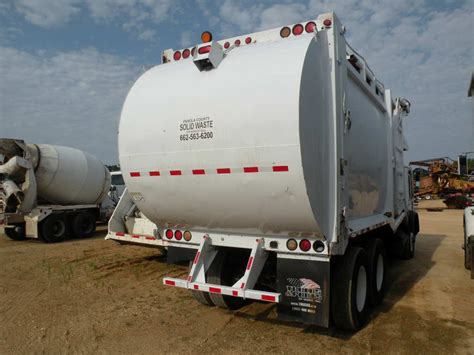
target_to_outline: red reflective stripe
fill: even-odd
[[[136,239],[141,237],[138,235],[131,235],[133,236],[131,237]]]
[[[133,177],[140,177],[141,173],[140,175],[140,172],[130,172],[130,176]]]
[[[259,171],[259,168],[257,167],[244,167],[244,173],[255,173]]]
[[[217,174],[229,174],[231,173],[231,169],[229,168],[218,168],[217,170]]]
[[[187,280],[190,281],[191,281],[192,277],[193,276],[189,275]]]
[[[273,166],[272,168],[274,172],[285,172],[289,171],[289,170],[288,166]]]
[[[156,240],[156,238],[154,237],[148,236],[144,237],[148,240]]]
[[[158,171],[150,171],[149,174],[149,176],[160,176],[160,172]]]
[[[275,302],[276,300],[275,296],[266,295],[262,295],[261,298],[263,300],[268,301]]]
[[[177,176],[182,175],[182,171],[180,170],[171,170],[170,173],[170,175],[175,176]]]
[[[123,236],[126,234],[122,233],[117,233],[114,235],[119,236]]]
[[[193,175],[203,175],[205,174],[205,170],[203,169],[195,169],[197,170],[192,170]]]
[[[198,285],[194,285],[193,287],[196,291],[197,289],[198,291],[199,287]]]
[[[245,286],[245,283],[241,283],[240,289],[241,288],[242,290]]]
[[[234,296],[238,296],[238,291],[232,291],[232,295]]]
[[[209,53],[211,50],[211,46],[209,45],[201,47],[198,49],[198,53],[201,54]]]
[[[221,293],[221,289],[219,288],[209,287],[209,292],[214,293],[219,293],[219,294]]]
[[[195,256],[194,262],[192,263],[197,264],[198,261],[200,256],[200,252],[198,251]]]
[[[174,286],[175,284],[175,282],[171,280],[165,280],[165,284],[167,285],[171,285]]]
[[[247,266],[247,270],[248,270],[251,268],[253,261],[253,259],[252,255],[249,259]]]

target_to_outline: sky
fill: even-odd
[[[413,106],[405,125],[406,136],[410,148],[406,159],[414,160],[445,156],[455,157],[461,152],[474,151],[473,108],[472,99],[466,96],[474,64],[474,0],[343,0],[339,1],[311,0],[299,1],[195,0],[0,0],[0,137],[21,138],[29,142],[72,146],[89,152],[109,164],[117,163],[117,131],[120,112],[126,95],[136,79],[147,69],[160,63],[161,51],[168,48],[178,49],[198,43],[202,31],[210,29],[216,40],[316,18],[321,13],[335,11],[347,29],[346,36],[349,42],[367,61],[377,77],[394,95],[408,98]]]

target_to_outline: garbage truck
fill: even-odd
[[[0,164],[0,234],[5,234],[12,239],[19,240],[34,238],[50,243],[63,241],[68,235],[81,238],[90,237],[95,233],[97,221],[104,220],[112,214],[114,205],[107,200],[111,179],[108,169],[98,159],[87,153],[74,148],[44,144],[28,144],[22,139],[0,139],[0,153],[2,157]]]
[[[411,172],[404,164],[403,156],[408,147],[403,134],[403,123],[410,111],[410,101],[395,95],[380,82],[363,57],[352,48],[345,39],[345,28],[334,13],[325,13],[312,20],[268,30],[215,41],[210,32],[203,32],[200,43],[190,48],[164,50],[161,64],[145,72],[130,89],[122,108],[118,136],[119,159],[127,190],[117,208],[124,212],[109,223],[108,239],[140,245],[166,247],[168,263],[189,262],[189,274],[184,278],[164,277],[164,285],[188,289],[197,301],[205,305],[236,309],[251,300],[275,303],[279,319],[352,330],[360,329],[366,322],[370,309],[382,301],[387,285],[387,253],[406,259],[413,258],[419,220],[413,206]],[[132,234],[124,223],[127,210],[140,210],[156,227],[144,236]]]

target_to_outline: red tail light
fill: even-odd
[[[167,229],[169,230],[166,230],[165,234],[168,239],[172,239],[174,234],[173,235],[173,231],[171,229]]]
[[[175,51],[173,57],[175,61],[177,61],[181,59],[181,52],[179,51]]]
[[[183,58],[185,58],[185,59],[189,57],[190,55],[190,51],[189,49],[185,49],[182,54]]]
[[[301,35],[303,33],[304,29],[302,25],[301,24],[297,24],[293,27],[292,32],[293,34],[297,36],[297,35]]]
[[[300,249],[305,252],[310,250],[311,248],[311,243],[310,241],[306,239],[302,239],[299,244]]]
[[[330,19],[326,19],[323,21],[323,25],[327,27],[330,27],[332,25],[332,21]]]
[[[252,40],[251,37],[247,37],[245,40],[246,45],[247,44],[250,44]]]
[[[230,43],[229,42],[225,42],[224,44],[224,48],[227,49],[230,47]]]
[[[201,47],[198,49],[198,53],[201,54],[210,53],[211,49],[211,46],[209,45]]]
[[[181,240],[183,236],[182,232],[180,230],[176,230],[174,235],[176,240]]]
[[[237,41],[236,39],[234,43],[236,46],[240,46],[241,42],[238,38]]]
[[[311,33],[315,31],[316,26],[315,22],[308,22],[305,26],[305,30],[307,33]]]

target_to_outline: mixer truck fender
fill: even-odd
[[[275,303],[279,319],[328,327],[332,320],[337,328],[353,330],[363,327],[373,306],[381,302],[386,288],[387,258],[393,243],[400,248],[400,257],[413,258],[414,241],[419,229],[418,217],[414,211],[411,172],[403,163],[403,154],[408,148],[403,132],[403,123],[410,110],[409,100],[394,97],[377,78],[364,59],[346,41],[343,27],[334,13],[325,13],[313,20],[221,40],[206,39],[192,48],[163,50],[162,64],[143,73],[130,90],[123,105],[118,132],[120,165],[127,188],[109,224],[108,239],[138,245],[167,247],[167,262],[191,261],[185,278],[164,277],[163,284],[188,290],[201,304],[234,309],[251,300]]]

